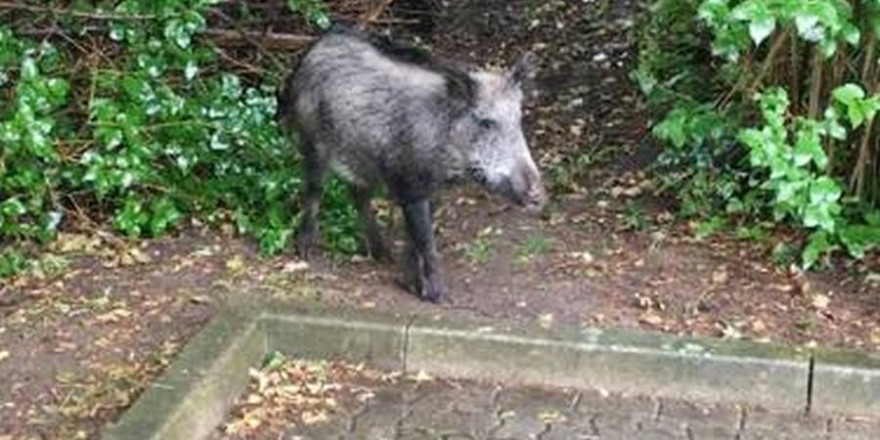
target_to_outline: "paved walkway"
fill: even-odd
[[[880,423],[771,413],[728,407],[703,408],[687,403],[636,398],[608,397],[595,392],[570,392],[523,388],[504,388],[468,383],[434,381],[417,384],[396,384],[373,391],[374,396],[353,408],[344,408],[327,423],[308,427],[294,427],[286,438],[290,440],[530,440],[814,440],[880,440]]]

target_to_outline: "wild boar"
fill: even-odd
[[[298,236],[298,253],[308,260],[318,237],[317,217],[324,176],[331,170],[350,183],[370,254],[379,260],[389,257],[370,204],[375,189],[384,184],[390,197],[402,207],[409,241],[406,258],[406,284],[417,296],[437,303],[447,295],[440,272],[432,222],[431,196],[445,185],[470,178],[531,211],[539,211],[546,200],[541,175],[531,155],[521,124],[524,82],[532,78],[536,69],[534,55],[524,54],[512,68],[503,71],[470,69],[434,58],[423,51],[339,25],[314,42],[287,79],[279,104],[279,121],[292,133],[297,133],[304,175],[303,214]]]

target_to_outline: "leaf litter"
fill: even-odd
[[[263,367],[250,370],[250,382],[246,391],[239,399],[228,422],[220,428],[226,438],[249,438],[280,434],[294,426],[307,426],[329,422],[335,415],[344,411],[344,402],[357,402],[363,404],[373,399],[377,387],[397,383],[402,380],[419,383],[433,381],[432,377],[422,373],[405,377],[398,373],[381,371],[369,368],[362,363],[350,363],[339,361],[317,361],[285,358],[281,353],[273,353],[265,361]]]

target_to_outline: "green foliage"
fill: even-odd
[[[476,238],[465,246],[464,250],[467,260],[473,265],[483,265],[487,263],[493,251],[493,246],[492,233],[494,232],[491,228],[487,228],[479,233]]]
[[[331,23],[323,0],[287,0],[287,4],[291,11],[301,14],[306,17],[309,22],[314,24],[323,29],[325,29],[329,27]]]
[[[676,194],[684,215],[700,217],[712,232],[724,225],[738,226],[744,237],[753,238],[754,224],[795,224],[809,234],[802,252],[802,265],[809,267],[839,248],[857,259],[880,244],[880,237],[874,215],[879,199],[862,190],[876,184],[880,177],[860,172],[880,165],[879,158],[854,151],[863,137],[874,143],[872,130],[880,104],[880,95],[868,94],[862,84],[878,84],[875,46],[880,23],[880,2],[836,0],[656,0],[640,38],[640,66],[634,74],[658,119],[652,133],[666,145],[657,163],[662,188]],[[811,64],[814,71],[804,74],[802,69]],[[706,62],[706,49],[714,56]],[[864,67],[847,68],[855,63]]]
[[[26,258],[22,253],[15,250],[8,250],[0,253],[0,278],[10,277],[25,271],[28,267],[28,263]]]
[[[521,263],[530,261],[539,256],[546,255],[554,249],[554,242],[550,238],[534,235],[526,238],[522,244],[518,248],[516,254],[516,260]]]
[[[623,216],[623,224],[627,229],[638,230],[646,230],[650,225],[650,219],[638,205],[632,202],[627,202]]]
[[[751,128],[742,130],[739,135],[740,141],[749,148],[752,167],[769,169],[769,174],[760,186],[773,194],[772,206],[776,220],[790,217],[810,229],[817,228],[828,233],[834,233],[842,209],[839,202],[843,192],[835,180],[824,174],[829,160],[821,147],[822,138],[828,134],[826,128],[832,121],[821,124],[816,121],[800,118],[795,123],[795,143],[791,145],[785,115],[789,108],[789,101],[785,90],[775,88],[758,97],[765,123],[763,129]]]
[[[202,38],[210,8],[219,0],[127,0],[118,2],[104,19],[108,29],[98,36],[108,48],[84,69],[77,63],[83,48],[60,38],[37,41],[18,36],[13,23],[0,29],[0,241],[50,240],[75,208],[100,221],[107,220],[120,232],[131,237],[157,236],[177,227],[186,219],[194,217],[213,222],[232,221],[240,233],[254,236],[266,253],[278,252],[288,246],[295,226],[300,179],[297,152],[275,123],[276,102],[274,85],[247,81],[223,67],[210,40]],[[327,189],[326,232],[331,248],[348,252],[354,250],[355,215],[342,185],[336,182]],[[290,1],[291,7],[322,27],[329,23],[322,1]],[[65,21],[73,36],[83,23],[71,17]],[[17,267],[17,263],[4,254],[2,268]],[[284,76],[282,71],[264,78]]]

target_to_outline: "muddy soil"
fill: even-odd
[[[880,265],[876,260],[803,275],[771,261],[770,248],[789,238],[783,233],[761,243],[740,242],[720,236],[697,240],[693,226],[674,221],[667,201],[650,196],[652,185],[644,170],[657,150],[647,135],[649,121],[637,91],[627,78],[635,57],[630,35],[638,7],[633,2],[547,1],[464,1],[418,9],[417,2],[402,2],[387,22],[405,38],[419,38],[439,54],[465,61],[505,66],[525,50],[534,50],[544,61],[525,120],[530,140],[555,195],[549,217],[533,218],[471,187],[455,189],[441,195],[437,215],[438,239],[452,304],[426,304],[397,288],[398,268],[364,259],[325,255],[308,266],[296,260],[292,253],[269,259],[259,257],[251,241],[196,225],[174,236],[143,243],[121,257],[100,255],[105,244],[90,242],[89,234],[64,236],[51,269],[0,286],[0,440],[94,438],[103,424],[114,419],[169,362],[177,351],[227,301],[281,299],[387,310],[504,318],[558,324],[624,328],[855,348],[877,353],[880,346]],[[400,250],[400,224],[391,218],[392,237]],[[415,17],[429,23],[403,29]]]

